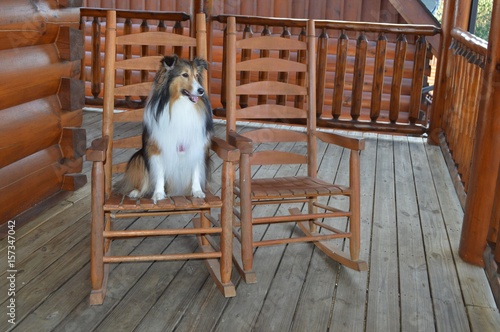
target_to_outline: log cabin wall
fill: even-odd
[[[79,28],[79,8],[81,1],[45,0],[41,1],[17,0],[5,0],[0,2],[0,84],[0,194],[0,224],[3,224],[62,190],[75,190],[86,182],[85,176],[80,174],[83,161],[82,157],[86,147],[85,130],[81,128],[84,99],[84,83],[80,80],[81,62],[83,55],[83,36]]]

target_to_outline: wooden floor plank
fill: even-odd
[[[318,326],[328,326],[335,294],[335,288],[339,268],[339,264],[331,260],[323,253],[316,248],[313,253],[308,271],[304,283],[297,307],[292,327],[292,331],[306,331],[313,330]],[[318,176],[323,180],[332,182],[335,178],[342,154],[342,149],[337,146],[318,143],[318,150],[320,157]],[[311,303],[316,303],[315,310],[311,310]]]
[[[435,322],[438,330],[457,331],[469,331],[469,324],[462,296],[456,269],[452,254],[452,250],[446,230],[435,187],[432,181],[425,183],[421,181],[415,182],[417,192],[419,211],[421,219],[423,235],[425,244],[429,278],[435,314]],[[409,145],[416,179],[433,179],[423,143],[412,140]]]
[[[368,286],[369,271],[361,273],[345,268],[341,267],[338,278],[338,285],[335,298],[335,304],[332,315],[330,327],[331,331],[337,331],[342,332],[348,329],[352,331],[363,331],[365,327],[365,318],[367,310],[367,294],[366,290]],[[377,135],[365,134],[366,145],[365,149],[361,153],[360,169],[361,195],[360,211],[361,215],[361,243],[360,258],[369,262],[370,256],[372,222],[374,198],[374,193],[377,149]]]
[[[397,218],[399,269],[400,281],[401,328],[405,331],[435,331],[434,320],[425,253],[424,242],[420,225],[420,219],[414,181],[414,176],[407,138],[395,136],[394,142],[395,178],[396,192]]]
[[[399,285],[397,235],[395,196],[393,142],[391,136],[379,135],[377,147],[376,175],[372,234],[370,268],[370,278],[368,286],[368,306],[366,322],[366,326],[375,331],[398,331],[400,326]]]

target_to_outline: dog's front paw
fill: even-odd
[[[140,196],[140,191],[136,189],[133,190],[127,195],[131,198],[139,198]]]
[[[152,197],[152,199],[155,205],[156,203],[157,205],[157,201],[160,200],[161,200],[166,198],[166,194],[163,192],[155,192]]]
[[[192,196],[196,197],[197,198],[205,198],[205,194],[204,192],[200,190],[195,190],[197,191],[193,191]]]

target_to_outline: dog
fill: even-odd
[[[168,196],[189,195],[199,198],[205,198],[204,190],[208,180],[209,168],[209,151],[210,141],[213,134],[213,123],[211,106],[202,83],[204,74],[209,67],[204,59],[196,58],[192,61],[182,59],[175,55],[163,57],[158,71],[155,76],[152,88],[145,107],[142,140],[142,148],[133,155],[128,162],[124,176],[116,185],[117,191],[132,198],[140,198],[152,194],[152,199],[155,204]]]

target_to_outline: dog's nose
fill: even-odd
[[[199,88],[198,91],[198,93],[200,96],[204,94],[204,89],[203,88]]]

